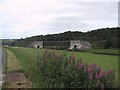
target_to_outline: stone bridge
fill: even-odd
[[[82,50],[86,50],[92,48],[91,44],[90,43],[86,41],[76,40],[72,40],[70,41],[36,41],[32,42],[29,46],[28,44],[28,47],[39,48],[44,48],[48,47],[46,48],[51,47],[65,47],[67,48],[65,49],[73,50],[71,49]],[[65,46],[69,46],[67,47]]]
[[[34,41],[29,45],[28,46],[28,47],[37,48],[43,48],[43,41]]]
[[[91,44],[85,41],[75,40],[74,41],[70,41],[70,47],[69,48],[70,50],[75,49],[80,50],[84,50],[92,48]]]

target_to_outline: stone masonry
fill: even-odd
[[[69,49],[70,50],[74,49],[81,50],[86,50],[92,48],[92,47],[90,43],[86,41],[76,40],[72,40],[70,41],[69,42],[70,42]],[[45,44],[44,45],[44,41],[36,41],[32,42],[29,46],[28,44],[28,47],[39,48],[44,48]],[[56,41],[49,41],[51,43]],[[59,41],[61,42],[65,42],[65,41]],[[69,41],[66,41],[67,43]],[[55,45],[58,46],[58,44]]]

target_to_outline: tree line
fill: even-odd
[[[69,31],[62,33],[56,34],[40,35],[29,37],[27,37],[23,39],[22,38],[20,39],[15,40],[11,43],[10,44],[10,45],[15,46],[26,46],[32,42],[33,41],[63,41],[76,40],[80,40],[87,41],[91,43],[93,48],[102,48],[106,49],[111,48],[120,48],[120,44],[119,46],[120,40],[118,39],[120,36],[120,28],[118,27],[114,27],[116,28],[104,28],[90,31],[86,32],[81,32],[77,31],[71,32],[73,31]]]

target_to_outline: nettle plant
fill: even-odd
[[[68,57],[64,54],[57,52],[56,52],[49,50],[45,50],[44,54],[37,59],[37,67],[40,74],[40,76],[42,79],[43,87],[52,88],[85,88],[100,88],[102,89],[107,88],[111,88],[113,87],[113,83],[115,75],[113,71],[111,70],[110,70],[107,72],[105,72],[105,70],[97,65],[98,64],[84,64],[80,58],[80,60],[76,59],[74,53],[71,54],[70,57]]]

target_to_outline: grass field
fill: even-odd
[[[113,69],[111,70],[115,70],[116,74],[116,81],[118,78],[118,56],[108,55],[103,55],[91,53],[83,52],[74,52],[75,55],[77,59],[82,59],[84,63],[95,63],[97,64],[106,70]],[[44,49],[27,48],[20,47],[9,47],[9,49],[13,51],[20,62],[24,69],[25,76],[26,75],[29,79],[29,72],[32,71],[30,67],[34,66],[37,59],[37,54],[40,53],[38,54],[43,54],[44,50]],[[58,50],[54,50],[55,52],[59,52],[58,51],[65,54],[69,57],[72,52],[73,54],[72,50],[70,53],[70,51]],[[37,73],[34,75],[34,78],[36,78],[33,82],[36,84],[37,82],[38,84],[37,80],[37,77],[35,77],[36,76],[38,76]]]
[[[110,55],[108,54],[113,55],[120,55],[118,51],[118,49],[91,49],[86,52],[89,52],[101,54],[107,54]]]

